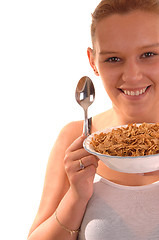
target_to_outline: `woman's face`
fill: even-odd
[[[102,80],[106,91],[111,99],[113,104],[114,110],[125,119],[132,119],[137,116],[141,116],[141,119],[149,119],[153,121],[159,121],[159,15],[141,11],[135,11],[131,13],[123,15],[113,15],[102,20],[97,24],[95,44],[95,56],[90,49],[89,52],[89,57],[92,67],[96,69]]]

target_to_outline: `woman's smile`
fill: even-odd
[[[147,87],[145,88],[140,89],[142,90],[134,90],[128,89],[130,90],[125,90],[121,89],[122,91],[122,93],[123,91],[125,95],[133,96],[137,96],[142,95],[146,92]]]
[[[135,99],[134,100],[140,99],[140,97],[144,97],[145,95],[148,91],[151,86],[146,86],[148,87],[144,87],[136,89],[118,89],[123,93],[121,94],[128,96],[131,100]]]

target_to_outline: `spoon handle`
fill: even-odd
[[[92,118],[90,118],[88,119],[87,115],[87,111],[85,111],[85,116],[83,129],[83,133],[87,136],[88,136],[92,133],[91,132]]]

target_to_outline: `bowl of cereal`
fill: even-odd
[[[85,140],[83,144],[84,148],[90,153],[97,156],[100,160],[110,168],[117,171],[121,172],[130,173],[145,173],[154,171],[159,170],[159,123],[143,123],[141,124],[131,124],[114,127],[105,129],[106,130],[96,132],[88,136]]]

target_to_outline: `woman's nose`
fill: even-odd
[[[142,79],[142,74],[140,64],[135,61],[128,61],[130,62],[126,62],[124,66],[123,71],[122,78],[124,82],[133,82],[138,81]]]

